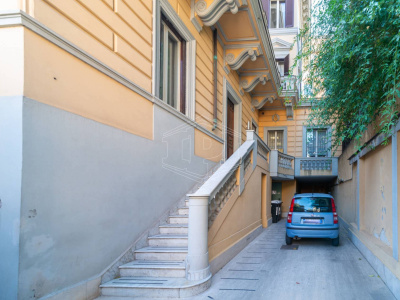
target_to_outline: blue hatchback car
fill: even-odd
[[[339,246],[339,229],[338,216],[336,212],[335,202],[332,196],[328,194],[316,193],[308,193],[306,194],[296,194],[292,199],[286,223],[286,244],[290,245],[294,238],[327,238],[332,239],[332,246]]]

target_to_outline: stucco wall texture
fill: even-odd
[[[392,194],[391,149],[391,142],[386,146],[379,146],[373,151],[367,154],[364,159],[364,182],[360,182],[360,188],[365,190],[364,199],[360,198],[360,226],[362,230],[378,239],[387,246],[392,247]]]
[[[170,166],[202,175],[216,163],[193,155],[194,127],[185,127],[182,121],[155,106],[155,136],[153,141],[123,131],[38,102],[25,98],[23,112],[23,166],[21,216],[19,299],[39,298],[63,287],[70,286],[100,273],[134,243],[142,233],[158,221],[161,215],[181,199],[196,182],[189,176],[178,175],[170,170]],[[183,147],[182,140],[186,140],[190,143]],[[190,157],[190,163],[181,157]]]

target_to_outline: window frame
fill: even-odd
[[[286,30],[293,28],[295,28],[295,13],[294,15],[295,8],[299,8],[298,5],[295,7],[295,0],[286,0],[285,3],[285,27],[281,28],[280,27],[274,28],[271,27],[271,5],[272,0],[261,0],[265,12],[267,16],[268,22],[268,26],[269,30],[280,32],[283,31],[289,32]],[[292,33],[297,34],[297,31]],[[299,21],[297,20],[296,24]]]
[[[186,74],[182,74],[182,58],[184,55],[183,51],[185,42],[176,30],[171,26],[170,22],[169,22],[162,13],[161,22],[161,27],[160,31],[164,31],[162,36],[164,40],[163,42],[164,46],[162,54],[160,50],[160,55],[163,55],[163,66],[160,65],[160,77],[163,73],[162,79],[163,83],[163,95],[159,95],[159,98],[176,109],[183,113],[185,113],[184,109],[186,100],[184,92],[182,93],[181,87],[186,79]],[[169,74],[167,74],[169,58],[167,44],[169,47],[169,39],[170,35],[175,41],[177,46],[175,56],[175,64],[176,74],[174,74],[175,79],[174,85],[175,85],[174,89],[176,94],[176,107],[170,104],[168,99],[169,87]],[[161,44],[161,37],[160,42]]]
[[[268,132],[271,131],[279,130],[283,130],[283,153],[286,154],[287,154],[287,126],[280,126],[278,127],[264,127],[264,133],[263,140],[268,146]]]
[[[287,2],[286,0],[270,0],[270,10],[269,15],[271,19],[269,23],[270,23],[270,28],[273,29],[281,29],[286,28],[286,12],[287,6],[286,8]],[[284,16],[285,21],[283,25],[283,27],[279,27],[280,16],[279,11],[280,13],[280,2],[281,2],[285,3],[285,7]],[[272,3],[273,1],[277,3],[277,7],[276,12],[277,10],[276,17],[276,21],[277,27],[272,27]]]
[[[308,158],[314,158],[331,157],[331,127],[327,126],[315,126],[311,127],[307,126],[303,126],[303,142],[302,146],[303,152],[303,157],[306,158],[307,156],[307,131],[310,130],[316,130],[320,129],[322,130],[326,130],[327,143],[326,144],[326,156],[311,156]]]
[[[234,152],[238,149],[242,143],[242,100],[240,96],[236,92],[232,85],[229,82],[225,76],[223,76],[223,111],[225,112],[223,115],[223,120],[222,135],[224,138],[224,156],[223,160],[226,161],[227,157],[227,142],[226,138],[227,134],[227,113],[228,98],[234,105],[234,129],[237,134],[234,140]]]
[[[156,28],[153,38],[154,47],[153,56],[153,87],[152,85],[153,94],[159,103],[164,103],[163,107],[173,113],[180,112],[192,120],[195,120],[195,91],[196,53],[196,41],[194,37],[171,5],[168,0],[160,0],[155,2],[153,27]],[[179,35],[185,43],[185,49],[181,50],[181,54],[183,58],[179,71],[186,70],[186,74],[184,82],[179,85],[179,104],[176,109],[160,99],[160,87],[161,67],[160,63],[161,55],[160,50],[161,26],[161,22],[167,20],[169,29],[175,34],[175,36]],[[184,101],[181,99],[184,95]]]
[[[268,144],[267,144],[270,149],[273,150],[278,150],[278,152],[281,148],[283,153],[284,150],[284,141],[282,141],[282,147],[278,149],[277,146],[277,134],[278,132],[282,132],[282,138],[284,138],[284,131],[282,130],[268,130],[267,135],[267,141],[269,141],[271,132],[274,132],[274,147],[272,147]]]

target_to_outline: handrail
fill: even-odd
[[[285,91],[297,90],[297,79],[296,77],[282,76],[281,77],[281,82],[282,90]]]
[[[278,152],[278,156],[280,156],[290,160],[292,160],[295,158],[293,156],[283,153],[279,151]]]
[[[208,229],[237,187],[239,187],[239,196],[245,187],[245,172],[252,166],[254,171],[257,159],[258,138],[253,131],[247,130],[247,139],[232,155],[195,193],[188,195],[189,199],[189,214],[188,237],[188,254],[186,262],[188,280],[201,280],[207,278],[211,275],[208,257]]]
[[[200,197],[209,196],[209,203],[219,190],[227,181],[236,170],[239,166],[243,158],[248,155],[253,148],[254,141],[247,141],[241,145],[238,150],[234,152],[230,158],[199,188],[195,193],[188,195],[190,197]]]

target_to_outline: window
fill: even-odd
[[[271,1],[271,10],[270,14],[271,18],[270,25],[271,28],[285,28],[286,26],[286,15],[285,10],[286,12],[286,0],[279,0],[277,1]]]
[[[294,4],[295,0],[262,0],[263,7],[267,15],[269,23],[269,28],[273,29],[286,28],[294,27]]]
[[[284,152],[284,131],[282,130],[269,130],[268,133],[268,147],[272,150],[277,150],[281,152]]]
[[[330,198],[322,197],[295,197],[294,201],[293,212],[332,212],[332,201]]]
[[[159,90],[159,97],[165,102],[183,113],[185,113],[186,66],[186,42],[179,34],[168,20],[162,15],[160,35],[160,67]]]
[[[256,123],[254,122],[256,121],[252,121],[252,130],[258,134],[258,127]]]
[[[182,117],[178,111],[185,115],[191,120],[195,120],[196,66],[196,40],[174,8],[168,0],[158,0],[153,2],[155,3],[153,20],[155,28],[159,29],[153,31],[154,50],[153,55],[154,62],[153,67],[154,76],[153,85],[153,92],[157,99],[158,104],[177,116]],[[168,109],[173,106],[174,110]]]
[[[328,143],[327,134],[327,129],[307,129],[306,136],[306,156],[309,157],[324,157],[328,156],[328,152],[327,141]]]
[[[277,64],[278,70],[281,76],[284,76],[285,72],[284,71],[285,67],[284,69],[284,61],[282,60],[277,60]]]
[[[281,76],[283,77],[284,76],[289,75],[289,54],[284,57],[285,58],[280,58],[276,59],[277,66]]]

